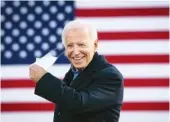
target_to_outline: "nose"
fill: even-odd
[[[78,47],[76,46],[74,46],[73,49],[73,53],[74,55],[78,55],[79,53],[80,52]]]

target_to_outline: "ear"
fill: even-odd
[[[68,57],[67,56],[67,50],[65,48],[64,52],[64,56]]]
[[[95,51],[96,53],[98,46],[98,39],[96,39],[94,43]]]

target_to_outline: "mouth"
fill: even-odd
[[[85,56],[81,57],[72,57],[72,58],[74,62],[74,63],[79,64],[82,62]]]

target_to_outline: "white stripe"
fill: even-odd
[[[8,112],[6,113],[1,113],[1,121],[4,122],[53,122],[53,112],[10,112],[12,113]]]
[[[10,103],[15,102],[27,102],[25,103],[30,102],[48,102],[48,101],[34,94],[34,88],[11,88],[9,89],[1,89],[2,94],[1,95],[1,102],[6,102]]]
[[[154,40],[156,41],[150,40],[140,40],[135,41],[129,40],[124,41],[120,40],[106,41],[108,40],[100,40],[98,46],[98,52],[105,55],[118,55],[123,54],[127,55],[134,54],[169,54],[169,45],[168,47],[169,42],[165,40]]]
[[[105,0],[104,1],[102,0],[98,0],[95,2],[91,2],[91,0],[80,0],[76,2],[76,8],[86,8],[84,9],[93,8],[91,9],[95,8],[93,9],[98,8],[139,8],[143,7],[141,8],[150,7],[150,8],[157,7],[168,7],[168,1],[113,1],[107,0],[109,1]]]
[[[152,87],[148,88],[144,87],[136,88],[132,87],[132,88],[127,87],[129,88],[125,88],[124,91],[124,101],[127,102],[136,101],[134,102],[138,101],[136,102],[149,101],[168,101],[169,99],[168,88],[163,88],[159,87],[155,88],[157,87],[151,88]]]
[[[158,112],[152,111],[134,111],[132,112],[128,111],[124,111],[120,113],[120,118],[119,122],[127,122],[128,119],[128,122],[168,122],[168,111],[156,111]],[[53,112],[3,112],[2,114],[1,112],[2,120],[0,121],[5,122],[52,122],[53,120]]]
[[[29,65],[10,65],[12,66],[6,65],[8,66],[1,66],[2,75],[2,79],[19,79],[17,78],[22,79],[28,79],[29,77]],[[66,72],[69,70],[70,66],[69,64],[62,64],[60,65],[55,65],[51,68],[49,70],[51,73],[60,78],[63,78]],[[55,71],[55,74],[52,72]],[[20,74],[21,72],[22,74],[22,75]],[[52,69],[53,71],[50,70]]]
[[[81,19],[81,20],[94,26],[99,31],[108,31],[106,32],[113,31],[124,31],[122,32],[129,31],[155,31],[155,30],[159,31],[164,30],[168,31],[168,22],[169,24],[168,16],[166,17],[151,17],[147,16],[149,17],[114,17],[116,18],[110,17],[105,18],[99,17],[77,17],[77,19]]]
[[[161,112],[157,111],[158,112],[152,111],[135,111],[131,112],[133,111],[123,112],[125,111],[121,112],[120,117],[120,118],[119,122],[128,122],[126,121],[131,122],[169,122],[169,115],[168,111],[159,111]]]
[[[142,87],[138,88],[133,88],[133,87],[131,88],[125,88],[124,91],[124,102],[140,102],[145,101],[149,102],[150,101],[168,101],[168,88],[159,87],[149,88]],[[34,88],[11,88],[9,89],[1,89],[2,94],[1,97],[1,101],[4,102],[9,102],[7,103],[16,102],[46,102],[48,101],[34,94]]]
[[[169,76],[169,71],[168,67],[169,65],[165,63],[166,64],[161,63],[163,64],[115,64],[115,65],[120,71],[123,74],[124,78],[168,78]],[[12,66],[2,66],[2,70],[1,68],[2,74],[2,79],[25,79],[29,78],[29,66],[27,65],[16,65]],[[66,65],[55,65],[49,69],[49,72],[53,74],[55,76],[61,78],[63,78],[66,72],[69,70],[70,66],[69,64],[64,64]],[[21,74],[22,72],[22,76]]]
[[[123,74],[124,78],[168,78],[169,76],[168,71],[169,73],[168,64],[115,64],[115,66],[119,69],[122,74]]]

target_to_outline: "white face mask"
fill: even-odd
[[[51,51],[45,55],[44,56],[40,58],[36,58],[35,64],[39,65],[41,67],[46,70],[48,70],[55,62],[58,58],[60,56],[65,52],[63,52],[59,55],[56,57],[52,55],[52,51]]]

